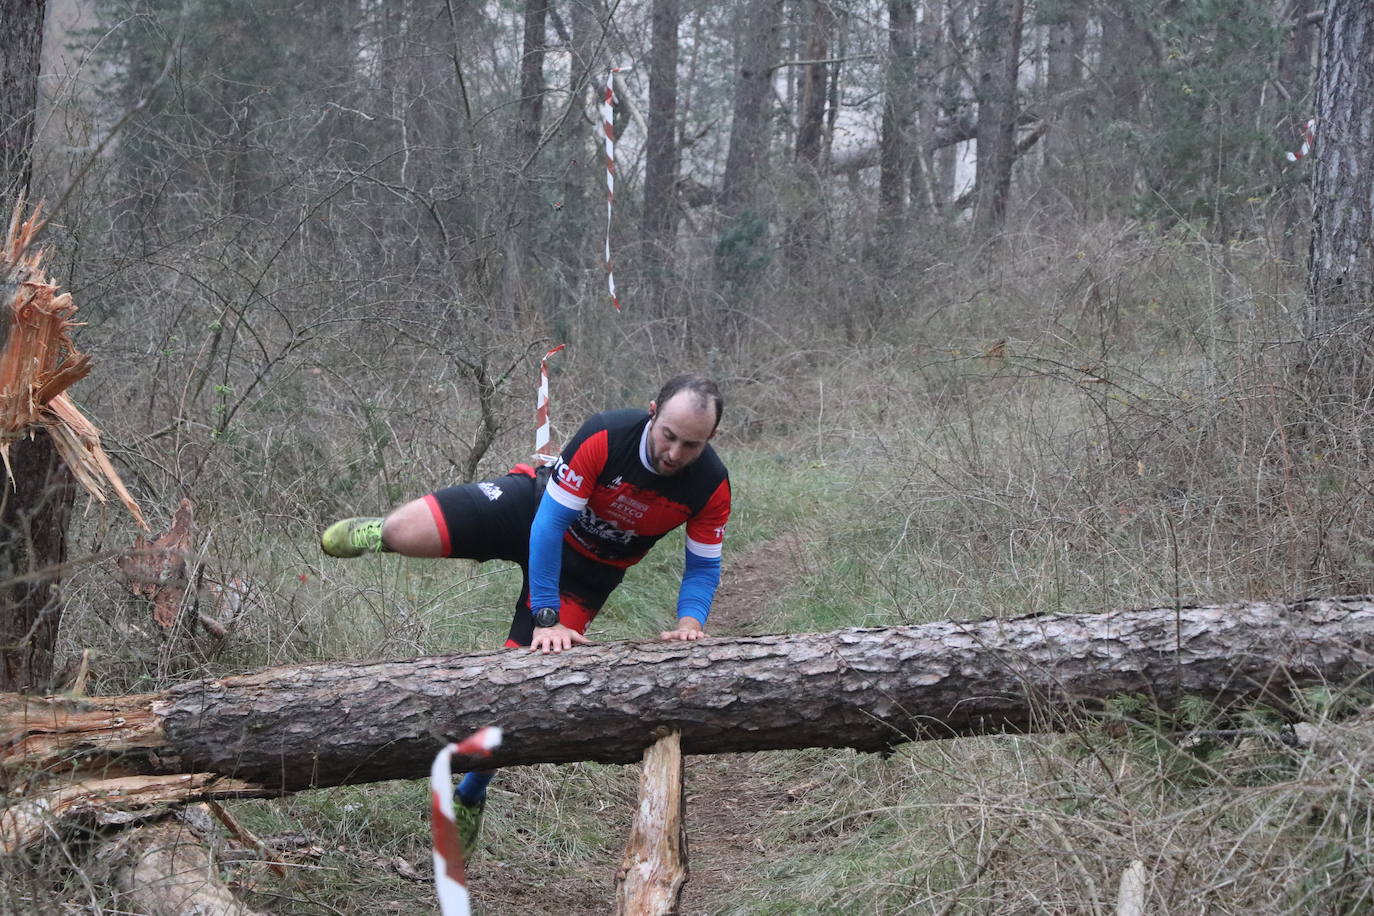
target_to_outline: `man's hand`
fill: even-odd
[[[678,619],[678,627],[674,630],[660,632],[661,639],[665,641],[680,640],[698,640],[707,636],[701,623],[692,617],[684,617]]]
[[[590,642],[582,633],[559,624],[551,627],[535,627],[530,652],[559,653],[570,648],[575,644],[587,644]]]

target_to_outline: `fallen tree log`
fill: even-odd
[[[639,759],[660,726],[681,731],[683,753],[700,754],[810,747],[847,747],[874,752],[911,740],[1012,731],[1063,729],[1113,696],[1144,695],[1166,710],[1188,695],[1226,703],[1260,698],[1277,702],[1304,685],[1360,683],[1374,668],[1374,597],[1356,597],[1138,610],[1090,615],[1052,615],[693,642],[614,642],[547,656],[512,650],[398,661],[309,664],[189,683],[158,694],[84,699],[0,695],[0,773],[27,779],[38,770],[75,778],[162,773],[214,773],[254,783],[272,792],[424,775],[437,745],[487,724],[500,724],[506,738],[485,767],[588,760],[626,764]]]

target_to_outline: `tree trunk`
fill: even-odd
[[[812,252],[825,238],[825,210],[822,198],[821,175],[826,132],[827,86],[831,68],[828,63],[831,34],[835,27],[835,17],[828,0],[811,0],[804,60],[809,62],[803,65],[799,76],[798,125],[794,153],[797,181],[794,209],[787,229],[784,250],[793,265],[799,267],[808,263]]]
[[[750,204],[771,136],[767,128],[772,92],[773,69],[779,51],[783,0],[751,0],[739,8],[741,44],[738,57],[740,63],[735,86],[733,116],[720,202],[729,215],[736,215]]]
[[[1046,81],[1046,92],[1051,96],[1077,88],[1083,83],[1082,57],[1086,40],[1086,8],[1079,3],[1058,8],[1051,14],[1055,17],[1048,27]],[[1065,109],[1045,139],[1044,155],[1054,174],[1064,174],[1062,169],[1067,160],[1071,158],[1073,145],[1076,139],[1079,112],[1076,107]]]
[[[652,7],[652,45],[649,93],[649,113],[645,155],[646,160],[642,233],[648,254],[648,261],[658,269],[651,272],[651,284],[657,293],[661,287],[656,275],[671,268],[678,213],[675,189],[678,171],[677,122],[677,73],[679,50],[678,34],[680,15],[678,0],[654,0]]]
[[[14,486],[5,474],[0,474],[0,691],[27,691],[46,687],[52,672],[54,648],[61,614],[60,596],[53,590],[66,555],[66,527],[75,493],[75,480],[60,459],[48,433],[38,430],[12,445],[10,455]],[[45,6],[44,0],[0,0],[0,189],[7,204],[27,190],[31,179],[33,141]],[[0,319],[0,348],[8,344],[9,321]],[[9,296],[0,301],[0,310],[7,309]]]
[[[1278,20],[1286,32],[1277,67],[1279,85],[1285,94],[1292,128],[1299,128],[1315,112],[1306,106],[1310,98],[1314,98],[1316,68],[1312,67],[1315,39],[1320,33],[1319,25],[1308,21],[1306,10],[1297,5],[1284,5],[1289,17],[1287,21]],[[1308,182],[1303,182],[1300,186],[1288,188],[1278,199],[1278,222],[1281,226],[1280,257],[1285,264],[1297,265],[1300,240],[1310,227],[1311,201]]]
[[[575,288],[582,269],[589,264],[588,253],[599,249],[587,243],[604,231],[606,169],[604,157],[592,153],[593,127],[588,121],[589,99],[598,73],[604,79],[605,73],[594,58],[600,30],[593,7],[584,1],[571,4],[570,60],[568,89],[570,106],[561,125],[561,160],[564,164],[558,242],[566,286]],[[592,193],[593,186],[600,188],[601,194]]]
[[[0,690],[7,692],[45,692],[53,672],[55,646],[62,612],[61,595],[56,589],[67,554],[66,531],[76,492],[75,478],[60,457],[48,432],[35,428],[32,438],[21,439],[12,445],[9,458],[14,477],[14,487],[0,470]]]
[[[1006,9],[999,0],[989,0],[980,11],[978,29],[980,75],[977,100],[977,189],[976,220],[983,234],[994,232],[1004,224],[1015,156],[1016,97],[1024,7],[1023,0],[1013,0]]]
[[[545,37],[549,0],[527,0],[524,11],[523,34],[523,52],[521,60],[521,93],[519,109],[518,137],[522,159],[532,157],[538,149],[542,128],[542,113],[545,90],[544,75]]]
[[[1369,101],[1374,92],[1374,8],[1365,0],[1327,0],[1323,22],[1317,96],[1317,118],[1313,188],[1314,206],[1308,284],[1308,338],[1314,349],[1313,363],[1328,384],[1370,369],[1362,366],[1369,348],[1369,318],[1374,297],[1374,106]]]
[[[45,0],[0,0],[0,194],[0,198],[8,202],[27,190],[30,182],[32,165],[32,142],[34,136],[45,6]]]
[[[439,743],[494,723],[506,738],[483,767],[589,760],[622,764],[638,760],[661,726],[681,731],[683,752],[701,754],[811,747],[847,747],[877,752],[907,741],[1012,731],[1047,731],[1067,728],[1114,696],[1145,696],[1166,711],[1191,695],[1222,705],[1256,699],[1279,703],[1297,687],[1359,683],[1369,676],[1374,639],[1374,597],[1137,610],[1093,615],[1053,615],[679,643],[606,643],[551,656],[511,650],[390,662],[329,663],[275,668],[249,675],[187,683],[160,694],[91,699],[0,697],[0,739],[4,771],[12,781],[42,770],[71,779],[93,769],[106,778],[131,773],[211,772],[261,784],[267,792],[423,776]]]
[[[912,171],[912,118],[916,107],[913,89],[915,78],[914,45],[915,15],[913,0],[888,0],[888,56],[880,137],[879,211],[879,247],[881,255],[895,261],[904,229],[907,200],[907,180]]]

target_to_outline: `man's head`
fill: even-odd
[[[698,458],[714,435],[723,412],[723,399],[715,383],[698,375],[679,375],[666,382],[656,398],[649,403],[648,454],[654,470],[666,476],[678,474]]]

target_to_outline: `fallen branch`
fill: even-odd
[[[163,816],[170,805],[207,799],[252,797],[270,794],[260,786],[208,773],[163,776],[137,776],[80,782],[15,800],[10,806],[0,810],[0,854],[10,855],[37,843],[48,835],[64,831],[75,823],[109,826]]]

